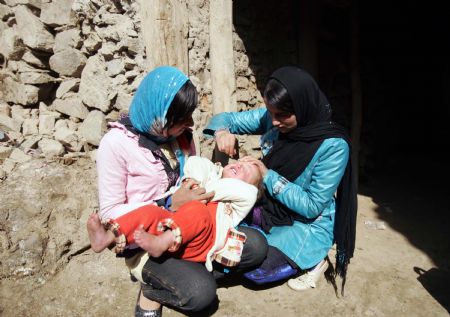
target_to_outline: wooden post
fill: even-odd
[[[360,178],[358,176],[359,172],[359,160],[360,140],[362,120],[362,105],[361,82],[360,75],[359,52],[359,30],[357,0],[353,0],[351,6],[351,79],[352,105],[352,125],[351,129],[352,149],[352,156],[353,172],[357,180]]]
[[[237,111],[237,106],[235,94],[235,81],[232,34],[232,0],[210,0],[210,21],[209,25],[210,39],[210,56],[213,110],[213,114],[227,111]]]
[[[140,0],[141,27],[143,36],[147,59],[147,69],[151,70],[156,67],[162,65],[169,65],[177,67],[187,75],[189,70],[188,63],[188,14],[186,0]]]
[[[237,104],[235,94],[236,85],[235,80],[233,51],[232,32],[232,0],[210,0],[210,21],[209,25],[210,39],[210,61],[213,108],[213,114],[224,112],[232,112],[237,111]],[[215,162],[221,162],[224,167],[227,164],[229,159],[224,153],[218,151],[216,146],[213,152],[212,160]]]

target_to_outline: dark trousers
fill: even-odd
[[[143,280],[147,283],[142,285],[143,295],[149,299],[185,312],[195,312],[200,311],[206,308],[213,302],[216,297],[216,281],[213,274],[207,271],[203,263],[199,263],[168,257],[162,257],[157,259],[149,259],[144,266],[142,273]],[[235,268],[231,272],[242,272],[253,268],[257,266],[263,261],[266,256],[268,246],[265,237],[255,229],[247,227],[240,227],[239,230],[245,233],[247,238],[243,251],[240,264]]]

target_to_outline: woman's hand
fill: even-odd
[[[247,162],[257,166],[260,172],[262,177],[264,178],[267,173],[268,169],[267,168],[262,161],[253,157],[249,156],[246,156],[239,159],[240,162]]]
[[[226,130],[220,130],[215,133],[215,138],[218,150],[224,153],[230,157],[234,157],[236,154],[236,140],[237,142],[235,135]]]
[[[172,204],[170,209],[175,212],[179,207],[188,202],[195,200],[205,203],[212,199],[215,193],[213,192],[208,192],[208,194],[204,188],[198,186],[198,182],[193,179],[189,179],[182,183],[180,187],[172,196]]]

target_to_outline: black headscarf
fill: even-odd
[[[269,79],[275,79],[286,88],[292,101],[295,115],[297,120],[297,128],[285,134],[281,133],[270,151],[263,159],[264,164],[270,169],[274,170],[291,182],[295,180],[305,169],[324,140],[330,138],[343,138],[351,148],[350,138],[343,127],[331,121],[331,108],[327,99],[320,89],[315,81],[307,72],[295,67],[287,66],[276,70]],[[341,181],[338,187],[336,201],[336,211],[334,229],[334,238],[337,246],[336,265],[336,272],[345,279],[347,266],[353,255],[355,243],[357,200],[357,190],[356,181],[352,174],[351,157],[350,157]],[[292,211],[267,193],[262,197],[263,215],[263,230],[268,231],[272,226],[287,225],[292,225],[294,220],[306,222],[311,222],[315,219],[307,219]]]

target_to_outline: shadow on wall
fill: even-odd
[[[254,73],[258,90],[262,92],[268,77],[276,68],[289,64],[295,64],[298,62],[297,57],[297,38],[295,28],[293,12],[293,0],[287,0],[262,2],[257,0],[242,0],[238,1],[233,1],[233,23],[235,31],[242,40],[244,44],[246,52],[245,53],[249,59],[249,67]],[[237,67],[237,76],[245,74],[238,73],[245,71],[245,68],[241,70]],[[286,23],[279,23],[283,21]]]
[[[258,90],[262,93],[268,77],[273,71],[282,66],[295,65],[307,70],[313,65],[302,65],[301,47],[307,45],[301,41],[302,35],[311,31],[303,27],[300,20],[302,15],[300,11],[303,6],[301,2],[309,2],[316,4],[311,0],[284,0],[263,2],[255,0],[241,0],[233,2],[233,22],[235,31],[243,42],[245,49],[245,53],[249,60],[249,67],[254,73]],[[315,37],[317,47],[311,48],[305,46],[303,51],[317,52],[318,68],[315,78],[321,89],[327,96],[333,108],[334,120],[349,128],[351,120],[351,103],[349,53],[350,46],[349,23],[349,6],[330,5],[323,1],[317,4],[317,17],[318,25]],[[236,70],[237,76],[244,75],[239,72],[243,71],[238,66]]]

